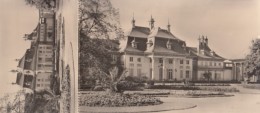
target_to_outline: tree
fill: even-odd
[[[80,3],[79,8],[79,29],[80,33],[84,34],[89,37],[92,38],[110,38],[110,40],[112,36],[114,38],[118,37],[122,37],[122,29],[120,28],[119,17],[119,11],[113,7],[109,0],[80,0],[79,3]]]
[[[54,8],[56,4],[55,1],[56,0],[25,0],[26,4],[33,6],[34,6],[38,9],[49,9]]]
[[[245,67],[245,73],[248,78],[251,78],[249,77],[260,75],[260,56],[259,58],[260,54],[260,39],[256,39],[252,41],[252,46],[250,48],[250,53],[246,56]]]
[[[111,51],[116,51],[116,48],[112,47],[113,41],[112,39],[117,39],[123,36],[122,30],[119,25],[119,14],[118,10],[113,7],[109,0],[80,0],[79,3],[79,47],[80,73],[79,80],[81,85],[85,84],[88,79],[91,83],[96,80],[105,81],[104,76],[109,75],[109,69],[115,65],[111,64],[112,58]]]
[[[127,71],[125,70],[124,69],[122,73],[121,74],[119,68],[115,66],[116,67],[110,68],[109,72],[110,76],[109,80],[110,79],[111,80],[107,83],[109,83],[110,93],[114,93],[119,91],[117,87],[119,82],[123,80],[126,76]]]

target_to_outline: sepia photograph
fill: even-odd
[[[260,0],[254,0],[123,0],[0,0],[0,109],[0,113],[151,113],[155,112],[164,113],[259,113],[260,101]]]
[[[78,2],[75,0],[1,0],[0,5],[1,9],[0,12],[1,16],[0,23],[0,46],[1,61],[0,80],[0,112],[3,113],[73,113],[77,112],[77,85],[78,63],[78,14],[77,16]]]
[[[198,0],[194,1],[190,0],[79,0],[79,82],[79,113],[116,113],[131,112],[135,113],[144,112],[177,113],[258,113],[260,105],[260,79],[259,72],[260,26],[260,2],[257,0]]]

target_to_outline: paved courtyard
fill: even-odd
[[[176,102],[180,101],[185,102],[196,103],[197,107],[190,109],[174,111],[174,112],[175,113],[259,113],[260,111],[260,90],[248,89],[243,88],[240,86],[235,86],[241,91],[238,93],[233,94],[236,96],[228,97],[223,97],[203,98],[168,98],[171,99],[171,100]],[[164,112],[160,112],[163,113],[172,113],[173,111],[166,111]]]

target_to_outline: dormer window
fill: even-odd
[[[184,49],[185,51],[186,49],[186,45],[187,44],[183,43],[182,46]]]
[[[215,54],[215,52],[214,51],[210,51],[210,53],[213,57]]]
[[[152,40],[148,40],[147,43],[147,49],[152,46],[153,43]]]
[[[172,49],[172,44],[169,39],[166,44],[166,46],[168,49]]]
[[[135,37],[134,39],[131,43],[133,48],[137,48],[137,42],[135,41]]]

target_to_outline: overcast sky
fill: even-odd
[[[25,41],[22,37],[27,33],[31,33],[36,26],[38,21],[38,10],[25,4],[24,0],[0,0],[0,16],[1,14],[0,23],[0,75],[0,83],[5,83],[9,82],[15,78],[15,73],[8,72],[12,69],[16,69],[18,62],[15,62],[15,59],[18,59],[22,57],[25,53],[26,49],[28,49],[30,44],[30,42],[29,41]],[[4,87],[3,84],[1,84],[1,85],[0,89]]]
[[[188,44],[186,45],[196,47],[198,43],[198,39],[199,35],[207,35],[209,39],[209,44],[212,49],[223,57],[231,59],[234,58],[242,58],[249,52],[249,48],[252,39],[256,38],[260,33],[260,0],[111,0],[114,7],[119,9],[120,13],[120,22],[123,29],[127,31],[131,28],[131,20],[134,14],[137,26],[147,26],[148,28],[149,23],[148,22],[152,14],[155,20],[155,26],[163,28],[166,28],[169,19],[171,26],[171,30],[174,35],[183,40]]]

